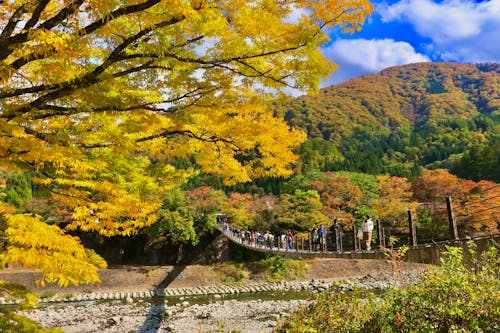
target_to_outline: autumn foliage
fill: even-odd
[[[309,139],[299,150],[304,166],[313,165],[324,171],[347,170],[375,174],[387,174],[414,179],[419,173],[421,167],[432,169],[440,168],[451,169],[457,176],[477,181],[484,179],[499,182],[499,162],[497,158],[500,147],[499,113],[500,109],[499,93],[500,89],[499,79],[500,67],[497,63],[484,64],[433,63],[428,62],[388,68],[379,73],[359,77],[321,90],[319,94],[302,96],[276,106],[276,112],[283,115],[290,124],[306,130]]]
[[[67,206],[72,215],[64,230],[94,231],[104,236],[133,234],[157,220],[163,193],[178,187],[200,170],[222,176],[227,185],[257,177],[291,175],[291,164],[298,158],[291,150],[305,140],[305,135],[274,116],[266,107],[269,100],[280,96],[283,89],[316,90],[319,83],[336,66],[321,55],[318,48],[329,39],[323,29],[339,26],[346,32],[358,30],[373,7],[366,1],[247,1],[105,0],[53,0],[31,1],[12,0],[0,2],[0,166],[32,173],[36,186],[46,188],[51,197]],[[43,265],[45,253],[39,253],[40,260],[22,263],[48,271],[53,268]],[[190,168],[178,168],[174,162],[183,159],[194,161]],[[19,256],[6,256],[3,264],[18,260]],[[9,221],[22,221],[14,217],[7,217],[9,228],[17,228]],[[74,283],[79,279],[60,280],[59,284]],[[25,245],[9,240],[11,247]],[[65,233],[49,227],[46,232]]]

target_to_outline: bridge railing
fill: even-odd
[[[293,235],[291,242],[286,234],[266,236],[263,234],[253,233],[240,230],[224,223],[219,223],[217,228],[235,243],[248,248],[263,252],[288,252],[320,254],[325,253],[350,253],[354,251],[360,251],[359,247],[351,249],[344,249],[342,240],[344,237],[343,233],[339,233],[337,240],[327,236],[321,241],[314,242],[311,235],[307,236],[308,237]]]
[[[412,243],[411,236],[406,235],[406,242],[401,240],[398,245],[391,248],[385,245],[386,240],[382,237],[378,236],[379,247],[373,246],[371,250],[363,250],[359,244],[361,241],[354,236],[358,233],[354,227],[352,234],[339,231],[338,234],[332,233],[324,239],[324,242],[318,243],[313,241],[311,235],[307,237],[299,236],[294,236],[291,242],[288,240],[286,235],[269,235],[254,233],[243,231],[233,227],[226,223],[218,223],[217,228],[233,242],[247,248],[262,252],[275,253],[299,254],[324,255],[362,253],[371,253],[388,251],[392,249],[396,249],[400,246],[407,245],[412,249],[420,249],[430,247],[443,247],[448,244],[464,243],[472,238],[469,237],[436,240],[432,239],[426,243]],[[493,238],[499,238],[500,234],[495,234],[491,234],[474,237],[474,240]],[[377,229],[373,233],[384,234],[382,229],[380,233]],[[344,241],[347,237],[351,238],[349,243]],[[380,229],[380,223],[376,224]],[[403,233],[401,237],[405,236]]]

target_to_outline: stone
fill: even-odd
[[[106,322],[106,326],[109,327],[113,326],[117,324],[117,321],[113,318],[109,318]]]

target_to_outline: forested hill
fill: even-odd
[[[377,74],[359,77],[344,83],[324,88],[317,95],[301,97],[277,107],[278,112],[292,125],[307,130],[310,139],[300,149],[303,170],[318,168],[325,170],[345,169],[376,174],[382,173],[410,177],[416,174],[420,166],[449,168],[466,178],[491,179],[498,176],[498,158],[500,151],[500,64],[420,63],[389,68]],[[477,161],[489,157],[493,159]],[[478,170],[477,163],[482,164]]]

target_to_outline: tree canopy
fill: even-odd
[[[32,172],[36,183],[47,188],[53,198],[69,207],[72,214],[66,230],[95,231],[105,236],[133,234],[139,228],[157,221],[162,193],[178,186],[199,170],[220,175],[229,184],[262,176],[283,176],[291,173],[290,163],[297,159],[291,150],[305,140],[305,135],[289,126],[266,109],[267,102],[293,89],[312,91],[318,88],[319,80],[329,74],[336,66],[321,55],[318,48],[329,39],[323,30],[333,27],[348,32],[359,29],[373,7],[365,0],[344,2],[301,0],[296,1],[114,0],[12,0],[0,2],[0,166]],[[6,217],[8,234],[13,240],[24,230],[21,226],[39,219]],[[179,159],[191,159],[193,167],[188,169],[175,168],[174,162]],[[6,254],[20,244],[7,240]],[[80,261],[99,262],[82,254]],[[5,255],[2,259],[4,264],[16,256]],[[41,244],[22,244],[35,248]]]

